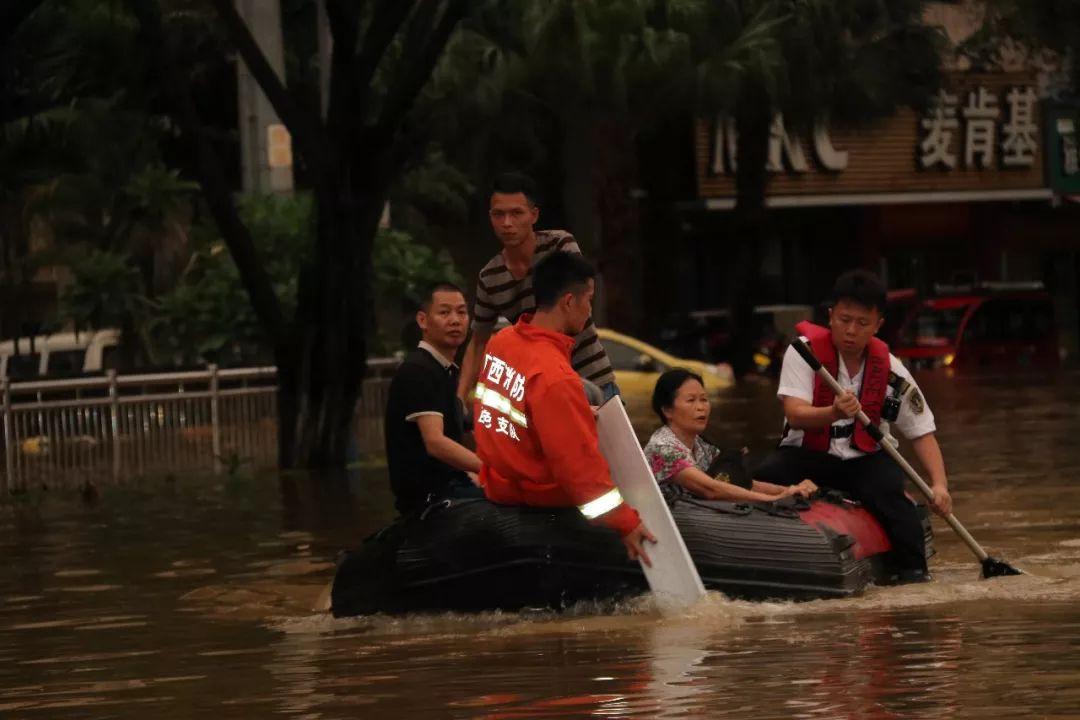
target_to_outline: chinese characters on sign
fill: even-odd
[[[769,177],[765,201],[771,207],[794,207],[878,204],[912,201],[916,196],[926,202],[957,201],[960,192],[974,200],[1050,197],[1047,172],[1058,172],[1062,166],[1060,145],[1069,153],[1073,137],[1060,143],[1052,125],[1048,125],[1048,106],[1039,96],[1036,76],[1027,72],[968,72],[947,74],[943,90],[923,109],[901,106],[892,115],[861,124],[796,122],[794,117],[775,115],[769,122],[764,161]],[[727,210],[737,205],[736,175],[740,142],[734,118],[725,114],[695,123],[695,165],[699,195],[712,210]],[[1069,109],[1069,116],[1080,122],[1080,116]]]
[[[920,122],[922,139],[918,149],[920,167],[925,168],[939,167],[949,170],[955,169],[961,156],[956,141],[961,134],[963,141],[962,152],[963,168],[994,168],[1000,152],[1000,165],[1005,168],[1029,168],[1034,165],[1038,147],[1038,126],[1035,120],[1035,110],[1038,99],[1032,86],[1010,87],[1004,94],[1004,107],[1000,104],[998,95],[980,85],[967,93],[961,109],[959,96],[942,90]]]
[[[1023,88],[1011,88],[1005,97],[1010,112],[1009,119],[1002,127],[1004,137],[1002,142],[1003,164],[1009,167],[1029,167],[1034,163],[1034,159],[1039,147],[1037,136],[1038,128],[1034,118],[1037,101],[1037,95],[1032,87],[1028,86]]]
[[[943,89],[931,108],[931,114],[922,120],[921,125],[927,133],[920,147],[920,162],[923,168],[940,164],[949,169],[955,168],[956,156],[950,150],[953,144],[953,136],[959,127],[959,122],[956,116],[956,96],[947,94]]]

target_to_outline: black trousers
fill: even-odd
[[[904,493],[906,476],[901,468],[882,451],[843,461],[832,455],[799,447],[781,447],[768,456],[753,472],[753,478],[779,485],[794,485],[808,477],[821,488],[833,488],[844,492],[860,503],[880,521],[894,548],[893,556],[898,569],[926,569],[924,532],[916,507]]]

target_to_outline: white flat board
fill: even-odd
[[[652,568],[641,564],[648,583],[656,597],[658,605],[664,612],[678,612],[694,604],[706,594],[701,579],[656,482],[621,401],[616,397],[601,406],[597,418],[600,448],[609,465],[612,477],[625,502],[637,510],[645,525],[658,541],[654,544],[646,543],[645,548],[652,562]]]

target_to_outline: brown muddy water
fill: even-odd
[[[37,491],[0,507],[0,718],[263,718],[504,717],[957,718],[1080,717],[1080,375],[1059,376],[920,378],[938,419],[959,518],[988,549],[1030,572],[1023,577],[981,581],[970,553],[939,520],[933,584],[871,590],[861,598],[800,604],[731,602],[717,593],[684,617],[660,618],[645,599],[614,608],[586,608],[562,616],[529,614],[438,615],[337,620],[312,610],[332,573],[334,553],[383,523],[389,515],[383,470],[370,470],[341,484],[272,477],[146,479],[104,489],[98,502],[86,505],[73,490]],[[779,412],[768,386],[745,386],[724,396],[715,414],[714,434],[762,453],[776,440]],[[637,412],[643,434],[651,427],[647,416]]]

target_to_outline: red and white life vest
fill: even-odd
[[[859,398],[862,409],[874,424],[879,423],[889,384],[890,368],[890,354],[887,344],[876,337],[872,337],[866,348],[866,358]],[[807,338],[814,354],[821,363],[834,377],[838,377],[839,359],[830,330],[804,320],[795,326],[796,331]],[[828,452],[831,436],[830,427],[805,430],[801,446],[815,451]],[[812,405],[816,407],[827,407],[833,404],[836,395],[820,376],[815,375]],[[878,444],[867,432],[862,423],[856,422],[852,439],[853,445],[862,452],[871,453],[881,449]]]

